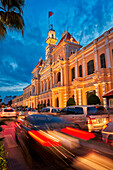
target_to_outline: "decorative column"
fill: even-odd
[[[77,59],[75,59],[75,74],[76,80],[78,78],[78,74],[77,63]]]
[[[82,105],[81,94],[81,89],[79,89],[79,105]]]
[[[95,86],[96,96],[100,97],[99,96],[99,93],[98,84],[94,84]]]
[[[29,107],[31,107],[31,101],[29,99]]]
[[[61,86],[63,86],[63,68],[61,66]]]
[[[76,103],[77,106],[77,97],[76,90],[74,90],[74,99]]]
[[[97,49],[96,44],[94,47],[94,51],[95,63],[95,68],[97,72],[98,70],[98,62]],[[96,41],[96,39],[94,42],[95,45]]]
[[[36,94],[36,82],[34,88],[35,86],[35,96]]]
[[[103,95],[105,94],[106,90],[106,85],[103,81],[102,85]],[[106,109],[107,107],[107,99],[105,98],[103,98],[103,104]]]
[[[47,87],[46,91],[48,91],[48,78],[47,81]]]
[[[55,73],[53,71],[53,86],[55,83],[55,76],[54,75]]]
[[[40,93],[42,93],[42,82],[40,82]]]
[[[45,92],[45,81],[43,81],[43,92]]]
[[[84,54],[82,55],[83,65],[82,63],[83,67],[83,77],[85,77],[85,59]]]
[[[110,55],[109,46],[109,42],[108,37],[105,41],[106,53],[107,64],[107,68],[110,68],[111,66]]]
[[[50,89],[52,89],[52,77],[50,77]]]

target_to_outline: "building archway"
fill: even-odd
[[[88,99],[88,98],[91,94],[95,94],[96,96],[96,91],[94,90],[89,90],[91,91],[87,91],[86,94],[86,99]]]

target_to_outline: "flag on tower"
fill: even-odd
[[[49,11],[49,19],[53,14],[53,12],[51,11]]]

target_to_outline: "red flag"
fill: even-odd
[[[53,12],[51,11],[49,11],[49,17],[53,15]]]

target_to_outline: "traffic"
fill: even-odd
[[[103,145],[104,150],[109,149],[109,154],[113,155],[113,121],[111,121],[111,116],[103,106],[87,105],[89,106],[69,106],[61,109],[61,108],[46,107],[39,111],[38,109],[34,108],[28,108],[24,109],[16,108],[3,108],[0,113],[0,120],[4,119],[7,121],[12,118],[12,120],[14,123],[14,134],[16,143],[21,146],[22,150],[26,153],[26,159],[29,152],[29,154],[36,160],[39,156],[41,159],[41,161],[46,162],[50,161],[55,163],[59,167],[61,166],[69,168],[70,167],[76,169],[80,165],[75,164],[76,156],[83,152],[86,152],[85,156],[90,148],[91,151],[94,147],[99,151],[101,145]],[[30,162],[30,166],[32,166],[34,162]],[[100,150],[103,152],[103,149]],[[107,159],[106,157],[103,159]],[[87,166],[91,166],[90,164]],[[93,143],[93,148],[92,146]]]

